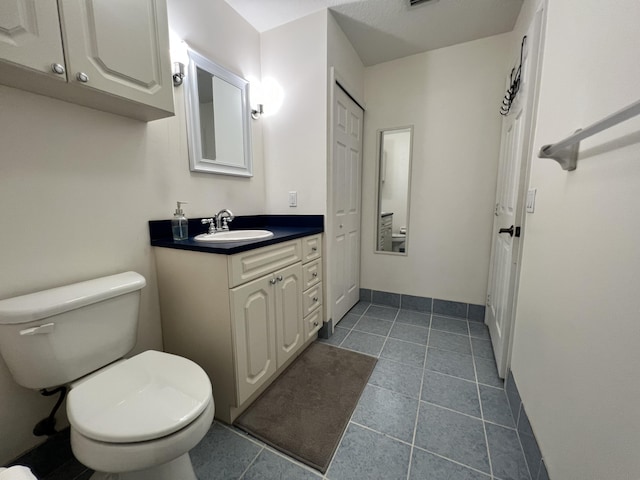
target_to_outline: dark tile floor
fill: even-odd
[[[216,422],[203,440],[190,454],[199,480],[228,479],[313,479],[492,480],[531,480],[501,380],[497,374],[487,328],[482,323],[363,303],[358,303],[336,327],[334,335],[323,342],[378,357],[379,361],[366,387],[325,476],[274,450],[237,429]],[[87,479],[90,473],[73,461],[44,479]]]

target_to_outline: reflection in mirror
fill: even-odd
[[[405,127],[401,128],[379,130],[377,201],[377,240],[376,251],[403,255],[407,255],[410,181],[413,127]]]
[[[252,169],[247,81],[196,53],[189,50],[189,73],[186,84],[187,121],[190,165],[192,171],[244,176],[252,176]]]

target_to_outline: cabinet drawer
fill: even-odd
[[[323,324],[322,317],[322,309],[320,308],[316,310],[311,314],[304,318],[305,338],[308,339],[312,336],[321,328]]]
[[[304,310],[303,315],[305,316],[311,313],[322,304],[323,292],[322,287],[322,283],[318,283],[318,284],[303,293],[303,308]]]
[[[301,243],[299,239],[287,242],[281,243],[229,256],[228,263],[229,286],[231,288],[270,273],[276,270],[300,261],[301,257]]]
[[[322,247],[321,234],[303,238],[302,241],[302,262],[305,263],[318,258],[322,255]]]
[[[306,290],[314,285],[318,283],[322,280],[322,263],[320,258],[316,260],[303,265],[303,290]]]

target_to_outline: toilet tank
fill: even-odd
[[[137,332],[140,291],[146,284],[144,277],[135,272],[125,272],[0,301],[0,352],[16,382],[27,388],[38,389],[66,384],[121,358],[134,348]]]

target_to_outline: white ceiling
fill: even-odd
[[[260,32],[268,30],[328,7],[367,67],[373,65],[405,56],[503,33],[512,30],[524,0],[433,0],[411,7],[408,0],[226,0],[235,10]]]

